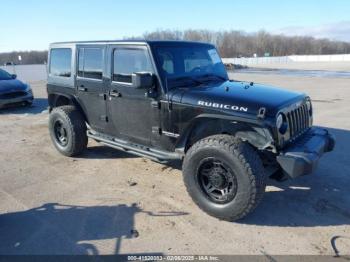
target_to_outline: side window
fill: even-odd
[[[68,48],[58,48],[54,49],[51,49],[50,54],[50,63],[49,70],[50,74],[54,76],[65,77],[71,77],[71,68],[72,50]]]
[[[138,72],[153,72],[153,71],[149,55],[147,49],[143,48],[116,48],[113,53],[113,81],[125,83],[132,83],[132,74]]]
[[[103,50],[100,48],[81,48],[79,49],[78,58],[78,76],[81,77],[93,79],[102,79],[103,71]]]

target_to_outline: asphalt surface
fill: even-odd
[[[247,74],[237,73],[230,76],[235,79],[271,84],[305,92],[311,95],[314,102],[315,124],[327,128],[338,137],[335,151],[323,157],[315,174],[279,184],[270,180],[263,201],[255,212],[243,220],[235,223],[226,222],[210,217],[199,210],[187,194],[182,181],[181,164],[163,165],[111,149],[90,141],[88,150],[78,158],[68,158],[61,155],[55,150],[48,136],[45,82],[31,82],[36,98],[34,107],[0,110],[0,254],[115,254],[136,253],[159,254],[261,254],[265,255],[290,254],[334,254],[335,246],[341,255],[350,254],[350,156],[350,120],[350,79],[266,74]]]

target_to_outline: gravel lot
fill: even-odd
[[[329,128],[338,137],[335,151],[323,157],[316,174],[291,181],[280,183],[270,181],[263,201],[253,214],[238,223],[224,222],[208,216],[198,209],[187,194],[182,181],[181,164],[163,165],[111,149],[90,141],[88,150],[80,158],[67,158],[59,154],[52,145],[48,133],[47,122],[45,82],[31,82],[36,98],[33,108],[9,109],[0,111],[0,254],[117,254],[132,253],[171,254],[261,254],[269,255],[284,254],[333,254],[332,239],[341,254],[350,254],[350,148],[350,79],[300,77],[235,73],[232,77],[236,79],[271,84],[305,92],[311,95],[314,102],[315,124]]]

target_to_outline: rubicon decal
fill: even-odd
[[[224,109],[236,111],[240,111],[247,112],[248,110],[248,108],[246,107],[242,107],[234,105],[223,104],[212,102],[202,101],[198,101],[198,105],[209,107],[217,108],[222,109]]]

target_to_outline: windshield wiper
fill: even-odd
[[[193,83],[197,86],[204,84],[203,83],[203,82],[193,77],[187,76],[183,77],[180,77],[172,79],[168,79],[172,82],[180,82],[182,84],[186,83],[187,80],[187,82],[191,81],[191,83]]]
[[[224,81],[227,81],[228,79],[224,77],[218,75],[212,74],[206,74],[201,76],[200,75],[199,79],[203,79],[204,77],[204,79],[213,78]]]

